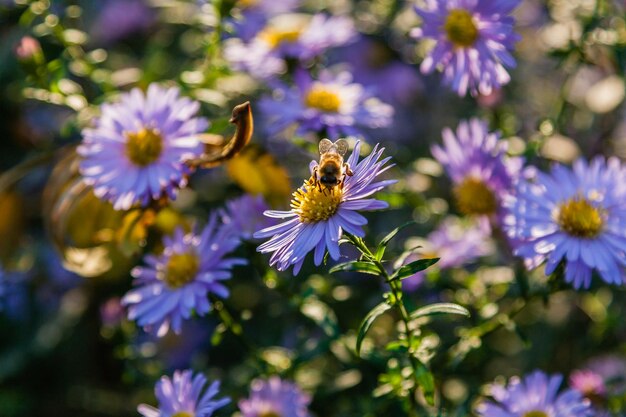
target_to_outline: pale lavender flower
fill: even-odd
[[[101,116],[95,121],[95,128],[83,129],[83,141],[77,151],[83,158],[80,164],[80,171],[86,183],[93,186],[96,196],[113,203],[115,209],[128,209],[136,203],[145,205],[164,196],[175,199],[176,190],[187,185],[187,176],[191,171],[184,161],[200,156],[204,148],[197,135],[208,128],[207,120],[196,116],[200,106],[198,102],[179,96],[179,88],[164,88],[152,83],[145,94],[138,89],[122,95],[118,103],[101,105]]]
[[[622,395],[626,393],[626,359],[624,356],[614,355],[606,355],[590,360],[585,368],[600,376],[603,380],[608,395],[611,396]]]
[[[265,253],[273,252],[270,261],[270,265],[276,264],[278,270],[282,271],[294,264],[294,274],[298,273],[308,252],[314,251],[314,263],[319,266],[327,249],[332,259],[338,260],[340,255],[338,242],[344,231],[361,238],[365,234],[362,228],[368,220],[357,212],[383,209],[389,207],[386,202],[367,197],[395,182],[395,180],[386,180],[374,182],[377,176],[386,170],[391,166],[384,166],[390,158],[379,160],[384,150],[376,146],[369,156],[359,162],[360,143],[358,141],[351,155],[347,160],[353,172],[353,176],[346,176],[342,186],[337,186],[331,190],[321,189],[309,180],[293,194],[292,209],[288,211],[279,211],[269,210],[264,213],[269,217],[287,219],[283,223],[261,230],[253,235],[257,238],[271,238],[256,249],[260,252]],[[318,163],[312,161],[311,169]]]
[[[606,396],[606,388],[602,376],[588,369],[574,370],[570,376],[570,386],[580,392],[584,396],[592,401],[597,398],[601,398]]]
[[[249,240],[256,231],[260,229],[272,226],[277,223],[276,219],[268,218],[262,214],[269,208],[262,195],[255,195],[245,194],[243,196],[227,201],[224,208],[219,210],[219,213],[224,227],[230,229],[234,235],[242,239]]]
[[[293,12],[300,4],[303,0],[283,0],[279,1],[273,0],[255,0],[251,1],[238,1],[236,4],[241,17],[230,20],[234,27],[234,33],[245,42],[249,41],[264,28],[272,17],[282,14]]]
[[[132,272],[135,288],[129,291],[122,299],[122,304],[128,307],[128,316],[130,320],[137,320],[138,324],[148,331],[153,331],[159,336],[165,335],[170,328],[176,333],[180,333],[183,319],[189,319],[193,313],[202,316],[209,312],[211,304],[208,298],[210,294],[223,298],[228,297],[229,291],[221,282],[230,279],[232,266],[246,264],[245,259],[227,258],[226,254],[234,250],[239,244],[239,239],[225,228],[218,226],[215,212],[200,234],[186,233],[180,228],[176,229],[173,236],[165,236],[163,240],[164,250],[160,256],[149,255],[144,258],[147,266],[134,268]]]
[[[441,258],[435,266],[442,270],[461,266],[474,261],[478,258],[489,255],[494,252],[493,243],[490,238],[490,230],[474,222],[469,222],[459,218],[450,216],[443,221],[439,226],[424,239],[409,239],[406,244],[411,249],[406,256],[401,257],[398,267],[423,258]],[[403,280],[403,288],[410,291],[419,286],[425,273],[421,271]]]
[[[507,386],[495,385],[491,386],[491,395],[495,401],[483,401],[477,407],[477,415],[481,417],[591,417],[593,414],[588,400],[584,399],[577,390],[568,389],[558,392],[563,379],[561,375],[549,376],[540,371],[535,371],[522,379],[515,377],[510,379]]]
[[[476,119],[472,119],[468,121],[460,121],[455,134],[450,128],[445,128],[442,133],[444,146],[433,146],[432,153],[439,162],[443,165],[454,184],[453,192],[458,209],[464,214],[479,215],[493,215],[499,212],[505,195],[511,192],[514,182],[519,175],[523,164],[523,159],[518,157],[508,157],[506,153],[507,143],[499,140],[499,132],[489,132],[486,122]]]
[[[354,24],[350,18],[342,16],[328,16],[324,14],[309,15],[305,14],[281,14],[270,19],[266,27],[257,33],[255,37],[247,42],[237,38],[228,39],[224,45],[224,56],[236,70],[244,71],[255,77],[263,79],[285,72],[287,68],[286,59],[292,59],[302,62],[306,62],[320,55],[329,48],[344,45],[352,41],[356,35]]]
[[[144,32],[154,24],[156,20],[156,13],[145,0],[104,0],[96,3],[102,9],[98,10],[97,18],[92,25],[92,34],[96,41],[100,43],[108,44],[116,42],[129,36],[140,32]]]
[[[411,36],[418,39],[429,38],[435,40],[435,45],[421,64],[421,72],[430,73],[437,69],[443,72],[445,83],[461,96],[465,95],[468,89],[474,96],[478,93],[489,94],[493,88],[505,85],[511,80],[505,67],[514,68],[517,64],[511,53],[515,43],[521,38],[513,31],[514,18],[509,15],[521,0],[428,0],[426,10],[416,6],[415,11],[422,19],[422,27],[411,30]]]
[[[562,261],[565,265],[565,280],[577,288],[588,288],[591,282],[592,270],[596,270],[605,282],[619,285],[625,283],[626,249],[626,169],[618,159],[597,157],[589,164],[582,159],[575,162],[572,170],[561,165],[555,165],[550,174],[537,172],[535,177],[520,181],[515,194],[507,198],[507,214],[504,219],[504,228],[513,245],[515,254],[524,258],[528,267],[533,268],[546,261],[545,274],[552,274]]]
[[[193,375],[192,370],[174,371],[172,379],[166,376],[161,377],[160,381],[155,386],[155,394],[159,404],[158,408],[145,404],[138,405],[137,411],[144,417],[211,417],[217,409],[222,408],[230,402],[230,398],[212,399],[217,395],[220,385],[219,381],[215,381],[205,390],[206,385],[208,381],[204,375],[200,374]]]
[[[267,416],[286,417],[312,417],[308,410],[308,406],[311,400],[310,396],[302,392],[298,386],[290,382],[284,381],[277,376],[273,376],[266,380],[252,380],[250,397],[239,402],[239,407],[243,417],[263,417]]]
[[[292,125],[298,125],[297,132],[303,134],[314,132],[325,132],[328,137],[335,139],[341,136],[360,135],[362,128],[378,128],[388,126],[391,122],[393,115],[393,108],[374,97],[360,84],[352,83],[351,75],[345,72],[335,75],[327,71],[321,73],[318,80],[313,80],[308,73],[301,71],[296,74],[296,85],[292,87],[281,85],[274,91],[273,97],[262,98],[259,104],[261,110],[268,118],[271,134],[278,134]]]

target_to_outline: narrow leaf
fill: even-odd
[[[403,266],[398,270],[394,274],[391,278],[394,279],[404,279],[418,272],[426,269],[436,263],[441,258],[426,258],[415,261]]]
[[[361,346],[364,338],[366,334],[377,317],[381,315],[391,308],[391,305],[386,302],[382,302],[375,307],[366,315],[361,324],[358,333],[356,345],[356,349],[357,355],[360,355]]]
[[[412,320],[422,317],[435,315],[442,314],[454,314],[469,317],[470,315],[469,311],[465,308],[457,304],[453,303],[437,303],[422,307],[414,311],[410,316]]]
[[[410,221],[394,229],[382,239],[377,248],[375,255],[376,259],[380,261],[384,255],[386,248],[388,244],[397,234],[401,230],[406,227],[415,223],[414,221]]]
[[[330,273],[341,271],[359,272],[369,274],[380,276],[380,272],[376,265],[371,262],[365,261],[351,261],[336,265],[330,269]]]

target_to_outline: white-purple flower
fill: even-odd
[[[121,95],[118,103],[101,105],[101,116],[96,119],[94,128],[83,129],[83,142],[78,148],[78,152],[83,158],[80,164],[80,171],[86,183],[93,186],[95,194],[102,199],[112,202],[115,209],[128,209],[136,203],[146,206],[150,201],[166,196],[173,199],[177,189],[185,186],[190,169],[184,162],[202,154],[203,147],[197,135],[208,128],[207,119],[196,117],[200,106],[198,102],[179,96],[179,88],[164,88],[152,83],[145,94],[139,88]]]
[[[308,406],[311,400],[310,396],[302,392],[298,386],[293,383],[281,380],[278,376],[273,376],[266,380],[255,379],[251,384],[251,390],[249,398],[239,401],[239,407],[243,417],[310,417],[311,415],[308,410]]]
[[[505,141],[500,141],[498,132],[489,132],[486,122],[474,118],[467,121],[460,121],[455,134],[450,128],[445,128],[442,133],[444,146],[432,146],[432,154],[443,165],[454,184],[453,192],[457,207],[463,214],[482,215],[495,215],[500,209],[503,197],[511,191],[514,182],[519,175],[523,164],[523,159],[518,157],[509,157],[506,153],[507,145]]]
[[[400,259],[400,266],[423,258],[441,258],[435,266],[442,270],[461,266],[482,257],[493,253],[494,248],[490,236],[490,230],[474,222],[450,216],[443,221],[439,226],[424,239],[411,239],[406,243],[411,247],[409,253]],[[421,271],[403,280],[403,288],[410,291],[416,288],[422,281],[425,272]]]
[[[473,94],[489,94],[493,88],[505,85],[511,80],[505,67],[514,68],[517,64],[511,53],[515,43],[521,38],[514,31],[514,19],[510,14],[521,0],[427,0],[427,8],[415,7],[416,12],[422,19],[422,26],[411,31],[411,36],[418,39],[428,38],[435,40],[435,45],[421,64],[422,73],[430,73],[437,69],[443,72],[445,83],[461,96],[465,95],[468,89]]]
[[[153,331],[159,336],[165,335],[170,328],[176,333],[180,333],[183,319],[189,319],[194,311],[199,317],[209,312],[211,304],[208,295],[226,298],[230,293],[221,281],[230,279],[232,266],[246,264],[245,259],[227,258],[226,254],[234,250],[239,244],[239,239],[217,222],[217,214],[213,213],[201,233],[186,233],[179,227],[172,236],[165,236],[163,240],[164,250],[159,256],[149,255],[144,258],[146,266],[132,269],[135,287],[122,298],[122,304],[128,307],[128,316],[130,320],[137,320],[138,324],[148,331]]]
[[[211,417],[216,410],[225,406],[230,402],[230,398],[212,399],[218,394],[220,383],[216,380],[205,390],[208,381],[205,376],[199,373],[194,376],[192,370],[176,370],[173,375],[172,379],[166,376],[161,377],[160,381],[155,386],[155,392],[158,402],[158,408],[145,404],[138,405],[137,411],[144,417]]]
[[[302,187],[294,192],[291,204],[292,209],[288,211],[277,211],[271,210],[264,212],[267,216],[287,220],[277,225],[264,229],[254,234],[256,238],[271,238],[258,247],[258,251],[264,253],[273,252],[269,265],[277,265],[277,269],[282,271],[294,264],[294,274],[298,273],[308,252],[314,251],[314,264],[319,265],[322,261],[326,250],[335,261],[339,259],[339,240],[344,231],[361,238],[365,234],[362,228],[368,220],[357,212],[383,209],[389,207],[386,202],[367,197],[395,182],[395,180],[385,180],[374,182],[379,175],[392,166],[383,166],[389,161],[389,157],[379,161],[384,149],[376,146],[368,156],[359,162],[360,142],[357,142],[351,155],[347,161],[354,175],[344,177],[343,186],[339,185],[329,190],[317,186],[310,180],[306,181]],[[318,164],[314,160],[312,168]]]
[[[329,16],[321,13],[313,15],[292,13],[279,15],[270,19],[265,28],[259,31],[254,38],[246,42],[238,38],[228,39],[224,44],[224,56],[236,70],[244,71],[255,77],[264,79],[287,71],[286,59],[292,59],[304,63],[318,56],[329,48],[344,45],[355,39],[356,33],[353,22],[350,18],[342,16]]]
[[[524,258],[528,267],[533,268],[546,261],[545,274],[552,274],[562,261],[565,265],[565,280],[577,288],[588,288],[591,282],[592,270],[596,270],[604,281],[610,284],[624,284],[626,277],[626,169],[617,158],[596,157],[590,164],[581,159],[574,163],[573,170],[561,165],[555,165],[550,174],[539,172],[532,178],[520,181],[514,194],[506,200],[507,214],[504,219],[504,228],[513,245],[515,254]]]
[[[268,118],[271,134],[278,134],[292,125],[297,125],[297,132],[302,135],[313,132],[325,132],[329,138],[336,139],[342,136],[357,135],[361,134],[362,128],[375,128],[386,127],[391,123],[393,115],[393,107],[373,97],[369,91],[361,85],[353,82],[350,73],[344,72],[335,75],[327,71],[321,73],[318,80],[314,80],[305,71],[298,71],[295,77],[296,85],[292,87],[279,83],[272,96],[262,98],[259,104],[262,112]]]
[[[588,400],[584,399],[577,390],[567,389],[559,393],[559,388],[563,379],[561,375],[549,376],[540,371],[535,371],[522,379],[515,377],[510,379],[507,386],[495,385],[491,386],[491,395],[495,401],[484,401],[477,406],[477,415],[481,417],[589,417],[593,415]]]
[[[224,208],[218,211],[222,222],[225,228],[229,228],[233,234],[242,239],[246,240],[251,239],[254,232],[262,228],[269,227],[277,223],[276,219],[266,217],[262,214],[270,208],[262,195],[255,195],[245,194],[243,196],[227,201]]]

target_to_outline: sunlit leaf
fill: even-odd
[[[366,315],[361,324],[358,332],[356,344],[356,349],[357,355],[360,355],[360,352],[363,340],[368,331],[372,325],[376,318],[383,314],[391,308],[391,305],[386,302],[382,302],[375,307]]]
[[[330,269],[330,273],[339,272],[359,272],[379,276],[380,272],[377,266],[371,262],[363,261],[351,261],[336,265]]]
[[[408,226],[415,224],[415,221],[410,221],[394,229],[383,238],[377,247],[376,251],[375,256],[377,260],[381,260],[383,258],[386,248],[388,244],[397,234],[401,230]]]
[[[426,269],[436,263],[441,258],[428,258],[415,261],[403,266],[392,275],[391,279],[398,279],[402,280],[418,272]]]
[[[469,317],[470,313],[467,309],[460,305],[453,303],[438,303],[425,306],[420,308],[413,312],[410,316],[413,320],[418,318],[423,317],[442,314],[454,314]]]

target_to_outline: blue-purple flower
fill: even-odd
[[[392,165],[384,166],[390,158],[379,160],[384,150],[376,145],[371,154],[359,162],[360,142],[357,142],[348,161],[354,175],[344,177],[343,186],[339,185],[329,190],[315,185],[312,179],[305,181],[302,187],[294,192],[291,204],[292,209],[288,211],[279,211],[269,210],[264,213],[269,217],[287,219],[283,223],[261,230],[253,235],[257,238],[271,238],[256,249],[263,253],[273,252],[270,261],[270,265],[276,264],[278,270],[282,271],[294,264],[294,274],[298,273],[308,252],[314,251],[314,262],[317,266],[322,262],[326,249],[334,260],[339,260],[339,240],[344,231],[359,237],[364,237],[363,227],[368,220],[357,212],[383,209],[389,207],[386,202],[370,198],[366,198],[385,187],[395,182],[395,180],[386,180],[374,182],[377,176],[388,169]],[[314,160],[311,169],[318,164]]]
[[[234,31],[239,38],[246,42],[250,41],[260,31],[265,27],[269,19],[280,14],[291,13],[298,7],[302,0],[283,0],[279,1],[273,0],[249,0],[247,1],[239,1],[235,4],[239,10],[240,18],[231,20],[234,27]]]
[[[239,401],[239,407],[243,417],[263,417],[267,416],[292,417],[310,417],[311,415],[308,410],[308,406],[311,400],[310,396],[302,392],[298,386],[290,382],[284,381],[277,376],[273,376],[267,380],[252,380],[250,398]]]
[[[246,240],[251,239],[255,231],[276,224],[276,219],[266,217],[262,214],[269,208],[262,195],[255,195],[245,194],[243,196],[227,201],[224,208],[219,210],[221,220],[225,228],[229,228],[233,234],[242,239]]]
[[[247,42],[237,38],[228,39],[224,45],[224,56],[235,69],[246,72],[255,77],[265,79],[287,71],[286,59],[292,59],[304,63],[318,56],[329,48],[344,45],[352,41],[357,36],[353,21],[349,17],[339,16],[329,16],[320,13],[315,15],[301,14],[283,14],[271,18],[265,28],[259,31],[254,38]]]
[[[135,287],[123,297],[122,303],[128,307],[128,317],[148,331],[154,331],[159,336],[165,335],[170,328],[176,333],[180,333],[183,319],[189,319],[194,312],[201,316],[209,312],[211,304],[207,296],[212,295],[223,298],[228,296],[229,292],[222,282],[230,279],[232,266],[246,264],[245,260],[237,258],[227,258],[226,254],[234,250],[239,244],[239,239],[217,222],[218,215],[214,213],[201,233],[185,233],[181,228],[177,229],[171,237],[167,236],[163,238],[164,250],[160,256],[149,255],[145,257],[146,267],[137,267],[132,270]]]
[[[457,207],[462,214],[479,215],[495,215],[501,207],[503,197],[511,191],[513,184],[520,172],[524,161],[518,157],[509,157],[506,155],[507,143],[499,140],[499,132],[489,133],[486,122],[476,119],[472,119],[468,121],[460,121],[455,134],[450,128],[445,128],[442,133],[444,146],[433,146],[432,153],[439,162],[443,165],[454,184],[453,192]]]
[[[448,217],[432,232],[424,239],[409,239],[406,246],[410,246],[411,250],[408,255],[401,258],[401,266],[423,258],[441,258],[435,266],[442,270],[461,266],[482,257],[493,253],[494,248],[490,236],[490,230],[474,222],[468,222],[455,217]],[[403,280],[403,288],[407,290],[415,289],[422,281],[425,272],[421,271]]]
[[[208,381],[204,375],[200,374],[193,375],[191,370],[178,371],[177,369],[171,379],[164,375],[155,386],[155,392],[158,402],[158,409],[146,404],[139,405],[137,409],[140,414],[145,417],[211,417],[216,410],[230,403],[230,398],[212,399],[218,394],[220,383],[216,380],[205,390]]]
[[[101,105],[101,116],[95,121],[95,127],[83,129],[83,141],[77,150],[83,158],[80,164],[80,170],[85,182],[93,186],[95,194],[102,199],[112,202],[116,209],[128,209],[136,203],[146,205],[151,201],[165,196],[173,199],[177,189],[186,185],[187,175],[191,172],[185,161],[202,154],[203,147],[197,136],[208,127],[207,119],[196,117],[200,103],[179,96],[178,88],[164,88],[152,83],[145,94],[138,89],[122,95],[118,103]]]
[[[576,161],[572,169],[556,164],[549,175],[538,171],[535,176],[519,182],[516,193],[507,200],[508,213],[504,220],[504,228],[514,247],[514,253],[524,258],[528,267],[533,268],[546,261],[545,274],[552,274],[562,261],[565,265],[565,280],[577,288],[588,288],[591,282],[592,270],[596,270],[604,281],[610,284],[623,284],[625,279],[626,253],[626,170],[617,158],[597,157],[589,164],[583,160]]]
[[[477,414],[481,417],[585,417],[593,415],[588,400],[584,399],[577,390],[568,389],[558,392],[563,379],[561,375],[549,376],[540,371],[536,371],[526,376],[522,380],[516,377],[510,379],[507,386],[495,385],[491,386],[491,395],[495,401],[484,401],[477,406]]]
[[[411,31],[411,36],[419,39],[428,38],[435,40],[435,45],[421,64],[422,73],[432,73],[436,68],[443,72],[445,83],[461,96],[465,95],[468,89],[473,94],[489,94],[493,88],[505,85],[511,80],[505,67],[513,68],[517,65],[511,53],[515,43],[521,38],[514,31],[514,18],[509,15],[521,0],[428,0],[426,10],[416,6],[415,11],[422,19],[422,26]]]
[[[351,74],[345,72],[335,75],[327,71],[321,73],[318,80],[313,80],[304,70],[296,73],[296,85],[292,87],[280,84],[272,96],[263,98],[260,102],[261,111],[267,116],[271,134],[277,134],[284,130],[292,125],[297,125],[297,133],[302,134],[325,131],[328,137],[335,139],[341,136],[354,135],[359,135],[362,128],[378,128],[387,126],[391,123],[394,108],[372,96],[370,92],[361,85],[352,82]]]

